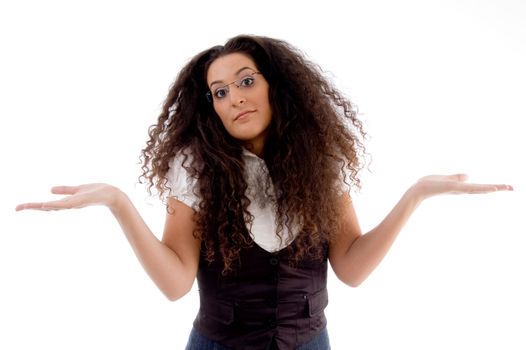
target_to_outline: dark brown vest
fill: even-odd
[[[305,259],[295,267],[290,267],[288,261],[290,254],[287,248],[275,253],[269,253],[254,242],[252,247],[241,251],[240,267],[236,266],[235,272],[225,276],[221,275],[223,264],[218,253],[214,262],[210,265],[205,260],[202,247],[199,267],[197,277],[200,296],[200,309],[193,325],[202,334],[208,338],[236,350],[267,350],[271,349],[292,350],[306,343],[326,327],[326,320],[324,310],[328,303],[327,285],[327,259],[328,249],[325,245],[323,261],[309,259]]]

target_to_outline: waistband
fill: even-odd
[[[214,319],[223,324],[227,325],[231,324],[235,321],[244,322],[261,322],[261,320],[268,318],[275,319],[276,323],[282,320],[302,318],[309,318],[323,311],[328,304],[328,290],[326,288],[311,294],[303,294],[286,298],[278,299],[275,297],[259,298],[253,299],[219,298],[200,291],[200,306],[199,315],[204,319],[209,318]]]

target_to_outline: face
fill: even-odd
[[[207,73],[207,83],[210,90],[214,108],[228,133],[235,138],[243,142],[246,148],[257,155],[261,155],[269,126],[272,117],[268,94],[269,86],[263,75],[259,73],[255,63],[249,56],[239,53],[233,53],[217,58],[210,66]]]

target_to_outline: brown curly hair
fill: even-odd
[[[363,144],[365,133],[361,122],[357,119],[356,110],[349,100],[332,85],[318,66],[306,59],[303,53],[285,41],[259,36],[241,35],[228,40],[224,46],[215,46],[196,55],[180,72],[170,89],[157,122],[149,128],[149,138],[141,156],[143,173],[138,180],[147,179],[149,193],[154,186],[164,201],[168,190],[167,175],[171,159],[182,150],[188,150],[192,155],[192,160],[184,159],[183,166],[198,183],[196,191],[200,199],[198,209],[195,214],[196,226],[194,237],[203,241],[205,258],[209,263],[214,261],[217,249],[223,262],[223,275],[233,270],[234,264],[239,260],[240,250],[253,244],[248,228],[254,218],[247,209],[250,201],[245,194],[248,185],[243,177],[242,143],[229,135],[205,94],[208,90],[206,75],[211,63],[219,57],[232,53],[243,53],[252,59],[269,84],[269,98],[272,115],[262,156],[267,166],[274,189],[277,214],[277,234],[281,240],[283,228],[291,229],[292,223],[301,223],[300,232],[292,244],[288,245],[294,265],[307,257],[323,260],[323,246],[329,243],[338,230],[340,214],[337,205],[341,191],[342,177],[347,173],[346,184],[360,188],[358,173],[363,166],[365,151]]]

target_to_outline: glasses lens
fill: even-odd
[[[213,102],[215,100],[219,100],[223,99],[227,95],[229,91],[230,85],[234,85],[240,88],[248,87],[252,86],[255,82],[255,75],[260,73],[256,71],[245,76],[238,80],[219,88],[212,93],[211,91],[206,92],[206,97],[209,102]]]

